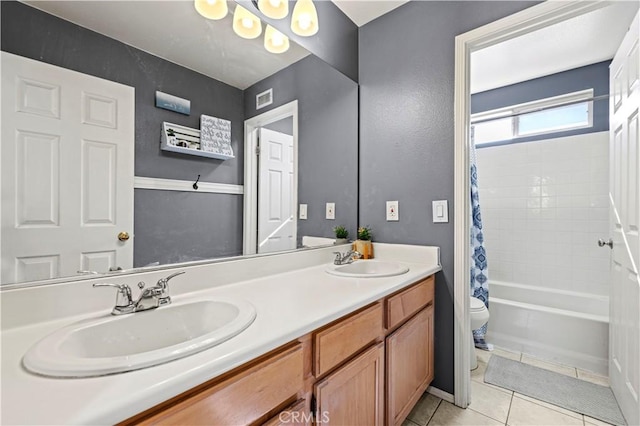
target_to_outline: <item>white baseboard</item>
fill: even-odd
[[[240,195],[244,194],[244,187],[241,185],[227,184],[204,182],[198,182],[196,191],[193,187],[194,181],[176,180],[172,179],[154,178],[134,176],[134,189],[141,189],[179,191],[189,192],[210,193],[231,194]]]
[[[432,386],[429,386],[426,391],[426,392],[431,394],[448,402],[453,404],[454,402],[454,395]]]

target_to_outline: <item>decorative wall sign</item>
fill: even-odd
[[[155,93],[156,107],[176,112],[182,114],[186,115],[190,115],[190,100],[188,100],[162,92],[156,91]]]
[[[233,156],[233,152],[231,144],[231,121],[205,115],[201,115],[200,129],[201,133],[200,137],[201,147],[202,151],[212,152],[229,156]]]
[[[209,151],[203,150],[200,138],[201,134],[200,130],[191,128],[173,123],[163,122],[161,136],[161,150],[168,151],[222,160],[226,160],[234,158],[232,149],[225,152]]]

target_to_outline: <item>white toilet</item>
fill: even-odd
[[[490,314],[483,301],[474,297],[470,297],[470,315],[471,331],[475,330],[486,324],[489,320]],[[477,369],[477,356],[475,350],[475,346],[473,337],[473,333],[471,333],[470,348],[470,364],[471,370]]]

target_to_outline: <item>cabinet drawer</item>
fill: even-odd
[[[383,311],[381,303],[377,303],[369,308],[315,333],[314,338],[314,374],[317,378],[327,372],[381,336],[383,332]]]
[[[143,422],[143,424],[210,425],[214,424],[243,425],[253,423],[297,394],[303,387],[303,350],[301,344],[297,344],[210,388],[185,398]]]
[[[312,416],[307,406],[307,401],[303,399],[297,401],[263,424],[263,426],[299,426],[303,425],[307,426],[311,425]]]
[[[387,298],[386,303],[386,329],[392,329],[403,322],[412,315],[421,309],[434,299],[434,276],[432,275],[417,284],[394,295]]]

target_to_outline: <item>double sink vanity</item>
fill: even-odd
[[[375,244],[376,258],[342,265],[331,264],[333,247],[183,267],[185,274],[168,279],[176,270],[161,270],[35,287],[2,291],[2,424],[312,424],[401,424],[433,378],[433,350],[434,274],[440,270],[438,247]],[[95,289],[105,282],[115,285],[116,307],[106,289]],[[141,303],[145,295],[155,295],[158,308]],[[139,299],[134,302],[129,293],[139,286]],[[142,281],[159,283],[152,287],[143,287]],[[124,314],[121,309],[141,310]]]

